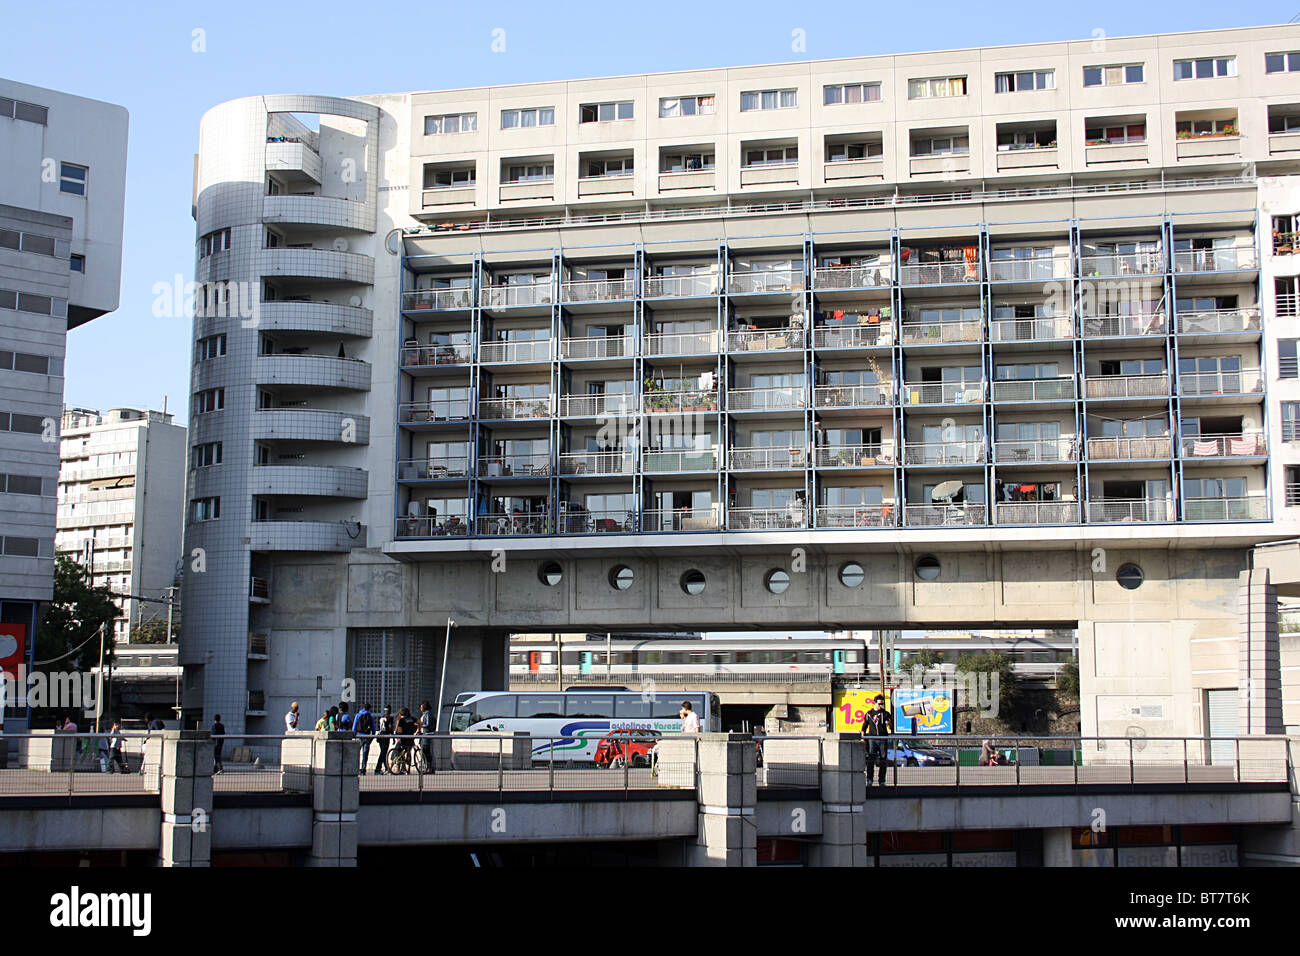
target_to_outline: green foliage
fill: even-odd
[[[913,664],[925,670],[929,669],[937,664],[942,662],[942,654],[935,651],[931,648],[923,647],[914,654],[912,660]]]
[[[107,587],[91,587],[89,571],[66,555],[56,555],[53,597],[37,629],[35,647],[35,661],[52,661],[43,668],[53,671],[88,671],[99,662],[100,642],[96,636],[101,626],[105,626],[104,663],[111,661],[113,644],[112,622],[121,615]],[[80,649],[68,657],[64,656],[80,645]]]
[[[1078,696],[1080,688],[1080,681],[1078,665],[1074,662],[1070,662],[1062,667],[1057,679],[1057,688],[1061,693],[1073,696]]]
[[[966,652],[959,655],[956,661],[956,670],[961,673],[985,673],[998,675],[999,708],[1002,713],[1009,714],[1013,711],[1020,697],[1020,690],[1013,676],[1011,658],[1006,653],[990,650],[978,652]]]

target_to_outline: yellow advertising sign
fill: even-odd
[[[866,714],[874,705],[874,698],[881,692],[877,689],[837,689],[833,694],[833,731],[860,733]],[[888,712],[892,706],[890,690],[885,690],[885,705]]]

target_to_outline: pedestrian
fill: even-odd
[[[396,746],[408,754],[407,767],[410,763],[409,756],[413,748],[414,736],[417,732],[417,723],[407,707],[403,707],[398,711],[396,726],[397,739]]]
[[[997,751],[993,746],[992,740],[987,739],[982,742],[980,756],[978,762],[979,766],[997,766],[1000,758]]]
[[[378,758],[375,771],[378,775],[386,772],[386,759],[390,744],[390,738],[394,731],[395,725],[390,705],[385,705],[383,713],[380,718],[378,742],[379,750]]]
[[[214,741],[214,773],[223,773],[222,753],[226,731],[220,714],[216,714],[211,727],[211,735]]]
[[[698,716],[693,710],[692,704],[688,701],[684,701],[678,714],[682,720],[681,733],[696,734],[701,733],[701,726]]]
[[[327,730],[333,731],[338,729],[339,711],[338,706],[331,706],[328,711],[328,723]]]
[[[165,730],[165,723],[160,719],[150,714],[146,714],[147,726],[147,730],[152,732]]]
[[[866,784],[870,788],[873,764],[878,764],[879,768],[878,782],[880,786],[885,786],[888,744],[888,738],[893,729],[892,717],[885,709],[885,699],[883,695],[877,694],[874,699],[874,708],[865,715],[862,734],[866,748]]]
[[[314,728],[316,732],[327,731],[330,729],[330,711],[326,709],[318,720]]]
[[[353,727],[361,746],[359,774],[366,774],[366,766],[370,747],[373,740],[373,720],[368,704],[364,703],[355,716]]]
[[[124,774],[128,772],[124,754],[125,739],[122,733],[121,720],[114,720],[112,724],[109,739],[110,761],[110,769],[115,767],[117,771]]]
[[[97,742],[99,771],[106,774],[109,770],[109,741],[107,737],[100,737]]]
[[[335,729],[340,730],[349,731],[353,729],[353,717],[349,712],[349,704],[345,701],[338,704],[338,715]]]
[[[146,730],[151,734],[155,732],[165,730],[165,725],[163,721],[155,716],[151,713],[146,713],[146,717],[147,725]],[[140,773],[145,775],[147,768],[147,758],[148,746],[152,738],[151,736],[145,739],[142,743],[142,749]]]
[[[299,730],[299,702],[295,701],[291,703],[289,711],[284,717],[286,733],[291,733]]]
[[[426,700],[421,703],[420,707],[419,728],[418,733],[427,737],[431,737],[435,730],[430,702]],[[421,744],[425,757],[427,766],[431,772],[434,767],[431,738]]]

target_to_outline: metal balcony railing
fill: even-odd
[[[733,351],[764,351],[802,349],[805,343],[804,328],[801,326],[780,330],[755,330],[731,331],[728,335],[728,350]]]
[[[475,534],[481,536],[507,536],[548,534],[553,532],[549,515],[540,513],[520,514],[489,513],[478,515],[475,520]]]
[[[775,410],[804,408],[806,404],[805,388],[801,387],[770,387],[766,388],[732,388],[727,391],[727,407],[729,411]]]
[[[833,445],[818,446],[816,450],[815,463],[818,468],[846,468],[869,467],[880,465],[892,465],[894,461],[894,449],[891,440],[877,444]]]
[[[941,382],[937,383],[903,383],[901,391],[903,405],[939,405],[980,403],[984,400],[985,390],[983,384],[978,382]]]
[[[994,504],[994,522],[998,525],[1047,525],[1080,523],[1079,501],[1055,501],[1013,502],[999,501]]]
[[[807,458],[806,450],[803,446],[758,447],[730,447],[728,454],[728,467],[732,470],[761,470],[804,469]]]
[[[594,336],[566,337],[560,340],[560,358],[568,360],[628,357],[632,355],[634,342],[632,336]]]
[[[926,344],[977,343],[982,340],[982,323],[977,321],[924,322],[904,321],[901,326],[901,340],[903,344]]]
[[[717,392],[691,390],[693,391],[650,391],[643,394],[644,411],[649,414],[661,413],[704,412],[718,411]]]
[[[1136,523],[1167,522],[1173,520],[1173,503],[1167,499],[1130,499],[1092,500],[1087,503],[1087,514],[1089,523]]]
[[[648,473],[710,472],[718,470],[718,448],[708,448],[706,449],[659,450],[648,450],[642,453],[642,471]]]
[[[463,516],[453,515],[441,518],[432,516],[407,516],[397,518],[395,524],[395,534],[397,538],[424,538],[448,536],[453,537],[468,535],[469,526]]]
[[[249,690],[247,693],[247,703],[246,714],[260,714],[265,713],[266,705],[266,695],[264,690]]]
[[[539,340],[482,342],[479,348],[479,359],[481,363],[490,363],[509,364],[547,362],[551,360],[553,354],[552,343],[548,338]]]
[[[637,512],[625,510],[604,510],[588,511],[584,509],[571,507],[560,513],[558,525],[560,534],[626,533],[639,531],[639,522]]]
[[[1031,440],[999,440],[994,443],[994,460],[998,463],[1074,461],[1077,457],[1077,444],[1075,440],[1066,438]]]
[[[259,632],[250,632],[248,636],[248,649],[247,654],[251,657],[265,657],[268,653],[268,634]]]
[[[594,395],[564,395],[560,396],[559,413],[561,417],[588,417],[621,416],[635,414],[636,406],[636,396],[628,393],[607,393]]]
[[[481,457],[478,462],[478,476],[483,477],[522,477],[547,476],[552,472],[549,453]]]
[[[1029,282],[1050,280],[1070,277],[1070,259],[1068,255],[1057,256],[1014,259],[991,259],[988,266],[990,280],[996,282],[1024,281]]]
[[[908,502],[904,508],[904,526],[962,526],[985,525],[987,510],[984,504],[967,503],[941,504],[916,504]]]
[[[1172,440],[1170,436],[1154,437],[1114,437],[1088,438],[1087,449],[1089,460],[1164,460],[1172,457]]]
[[[1285,490],[1285,506],[1292,507],[1300,506],[1300,483],[1294,482],[1286,483]]]
[[[1232,395],[1261,393],[1263,389],[1263,378],[1259,369],[1243,369],[1235,371],[1213,371],[1189,373],[1181,373],[1178,377],[1178,395]]]
[[[404,346],[401,351],[401,364],[403,368],[416,367],[432,367],[470,364],[473,349],[467,343],[458,345],[412,345]]]
[[[570,303],[621,300],[633,298],[635,293],[635,281],[629,277],[624,279],[585,280],[567,281],[561,284],[561,300]]]
[[[268,579],[252,576],[250,580],[249,595],[250,599],[262,601],[270,601],[270,588]]]
[[[479,418],[484,419],[532,419],[549,417],[552,404],[550,396],[541,398],[516,398],[484,399],[479,402]]]
[[[727,530],[777,530],[798,529],[807,527],[807,516],[804,507],[792,505],[788,507],[774,508],[729,508],[727,516]]]
[[[1134,375],[1090,375],[1085,378],[1085,394],[1088,399],[1101,399],[1147,397],[1167,397],[1169,393],[1169,376],[1165,373]]]
[[[985,446],[983,442],[965,441],[922,443],[904,442],[903,451],[904,463],[910,465],[945,465],[978,464],[985,462]]]
[[[804,289],[804,278],[802,269],[788,269],[756,272],[732,272],[728,279],[728,293],[733,294],[746,294],[800,291]]]
[[[646,335],[644,344],[647,356],[694,354],[712,354],[718,351],[719,338],[716,331],[702,332],[656,333]]]
[[[497,309],[528,306],[549,305],[553,303],[553,290],[550,281],[538,284],[524,285],[483,286],[480,293],[480,305],[485,308]]]
[[[1276,295],[1276,312],[1279,317],[1295,317],[1300,316],[1300,294],[1296,293],[1280,293]]]
[[[1160,250],[1134,253],[1085,256],[1080,257],[1080,276],[1084,278],[1158,274],[1165,271],[1165,256]]]
[[[1229,521],[1262,520],[1268,517],[1268,501],[1265,495],[1248,495],[1237,497],[1209,498],[1188,498],[1183,501],[1183,519],[1189,521]]]
[[[1060,377],[1049,379],[998,380],[993,382],[993,402],[1038,402],[1072,400],[1075,396],[1075,383],[1073,377]]]
[[[897,510],[891,502],[880,504],[843,505],[821,505],[816,508],[816,527],[823,528],[889,527],[897,525]]]
[[[716,505],[710,508],[692,509],[655,509],[647,510],[642,513],[642,531],[649,532],[704,531],[720,529],[720,521]]]
[[[1254,248],[1233,248],[1229,249],[1217,249],[1174,251],[1173,265],[1175,273],[1190,273],[1255,270],[1259,265]]]
[[[1066,315],[1056,317],[1035,317],[993,320],[990,324],[990,339],[994,342],[1013,342],[1070,339],[1074,333],[1074,320]]]
[[[670,276],[650,277],[645,280],[643,296],[646,298],[691,297],[714,296],[719,294],[720,282],[717,274],[706,274],[686,276]]]
[[[417,310],[448,311],[470,309],[473,305],[473,294],[469,288],[454,288],[450,289],[409,291],[402,294],[402,306],[404,310]]]
[[[570,475],[609,475],[632,474],[634,470],[634,456],[630,449],[623,452],[614,451],[606,452],[574,452],[561,454],[559,458],[559,474]]]
[[[1087,315],[1081,319],[1082,333],[1085,338],[1130,337],[1167,334],[1167,321],[1164,312],[1117,315]]]
[[[814,290],[852,290],[889,287],[891,283],[890,266],[889,262],[883,260],[876,264],[869,266],[825,266],[814,269],[813,280]]]
[[[457,458],[406,459],[398,461],[398,480],[463,479],[469,477],[470,465],[467,457]]]
[[[901,285],[928,285],[973,282],[978,282],[983,277],[978,260],[970,260],[959,262],[925,263],[917,264],[902,264],[899,268],[899,281]]]
[[[399,422],[406,423],[439,422],[464,420],[470,418],[470,404],[468,399],[451,399],[426,402],[400,403],[399,408]]]
[[[1181,311],[1177,313],[1177,327],[1180,334],[1217,334],[1247,332],[1258,332],[1262,329],[1261,310],[1257,307],[1244,309],[1212,310],[1191,312]]]
[[[877,384],[855,385],[820,385],[815,387],[814,392],[815,405],[820,408],[879,406],[891,404],[893,394],[892,383],[887,385]]]
[[[863,348],[892,346],[894,337],[892,323],[887,319],[872,323],[849,325],[819,326],[813,330],[813,345],[818,348]]]

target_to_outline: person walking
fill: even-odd
[[[295,701],[291,703],[289,711],[285,716],[285,727],[286,733],[291,733],[299,730],[299,702]]]
[[[879,766],[878,786],[885,786],[888,745],[888,738],[893,729],[892,716],[885,710],[885,700],[883,695],[878,694],[874,699],[874,708],[865,715],[862,734],[866,748],[866,783],[869,788],[871,784],[873,763]]]
[[[360,762],[359,773],[365,775],[368,755],[373,738],[374,723],[368,704],[363,703],[361,708],[355,716],[353,723],[353,728],[360,744]]]
[[[420,704],[419,728],[418,733],[427,738],[420,744],[426,758],[426,766],[432,771],[433,767],[432,736],[434,729],[433,714],[430,703],[426,700]]]
[[[385,706],[379,721],[379,728],[378,742],[379,750],[377,763],[375,769],[376,774],[382,774],[386,772],[386,759],[390,744],[390,738],[395,729],[395,725],[390,704]]]
[[[211,735],[214,741],[214,773],[223,773],[222,753],[226,731],[220,714],[217,714],[211,726]]]
[[[684,701],[679,712],[682,722],[681,732],[689,734],[697,734],[701,732],[701,727],[699,717],[693,710],[692,704],[688,701]]]
[[[116,767],[116,771],[124,774],[128,772],[124,754],[125,739],[123,735],[120,720],[114,720],[111,727],[109,739],[109,747],[110,755],[109,768],[111,773]]]

